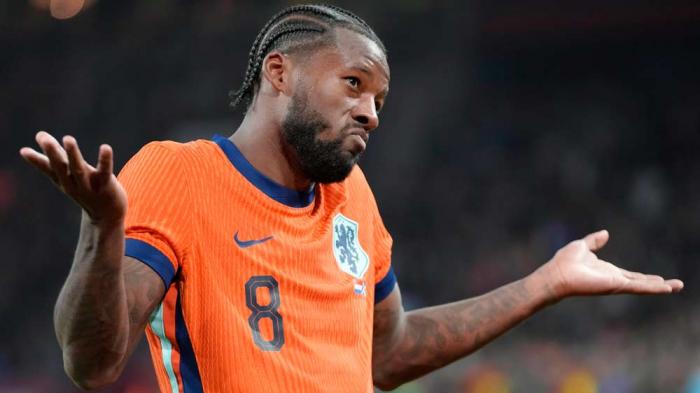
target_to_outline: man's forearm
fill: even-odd
[[[383,388],[392,388],[446,365],[475,351],[487,343],[496,338],[552,301],[552,294],[546,286],[540,284],[530,276],[497,289],[481,296],[449,304],[415,310],[407,313],[394,339],[388,340],[385,348],[375,348],[374,355],[376,363],[381,365]],[[382,318],[392,319],[394,315],[376,315],[380,324]]]
[[[86,388],[96,387],[109,382],[119,374],[118,366],[126,354],[129,332],[129,318],[121,263],[124,247],[124,237],[123,226],[121,222],[108,225],[95,225],[83,212],[80,235],[71,270],[58,298],[54,312],[54,324],[58,340],[63,352],[64,366],[69,376],[79,385]]]

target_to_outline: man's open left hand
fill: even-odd
[[[667,280],[660,276],[628,271],[598,258],[594,252],[602,248],[608,242],[609,234],[605,229],[588,235],[581,239],[572,242],[560,249],[550,261],[538,269],[533,275],[538,275],[551,290],[555,301],[568,296],[585,295],[626,294],[664,294],[678,292],[683,288],[683,282],[677,279]]]

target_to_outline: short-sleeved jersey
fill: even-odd
[[[396,283],[390,265],[391,239],[382,222],[373,195],[360,169],[356,166],[344,182],[316,185],[306,193],[285,188],[258,172],[229,139],[217,136],[212,141],[200,140],[188,143],[154,142],[147,145],[128,162],[118,177],[128,194],[125,254],[146,263],[161,276],[167,290],[164,299],[151,316],[146,333],[161,392],[371,392],[372,325],[374,304],[388,295]]]

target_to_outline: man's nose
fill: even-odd
[[[370,131],[378,127],[379,121],[374,98],[369,95],[363,95],[359,101],[352,114],[353,119],[364,126],[365,130]]]

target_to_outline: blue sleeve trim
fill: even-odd
[[[182,306],[181,293],[178,292],[176,307],[176,338],[180,351],[181,358],[180,363],[180,374],[182,378],[183,386],[184,393],[203,393],[203,389],[202,380],[199,371],[196,357],[185,322]]]
[[[125,255],[137,259],[150,267],[160,276],[164,283],[166,289],[170,286],[176,273],[174,268],[168,257],[159,250],[150,244],[146,242],[136,239],[127,238],[125,242]]]
[[[376,304],[380,302],[386,298],[393,290],[396,284],[397,280],[395,275],[393,271],[393,265],[382,280],[375,284],[375,296],[374,303]]]

